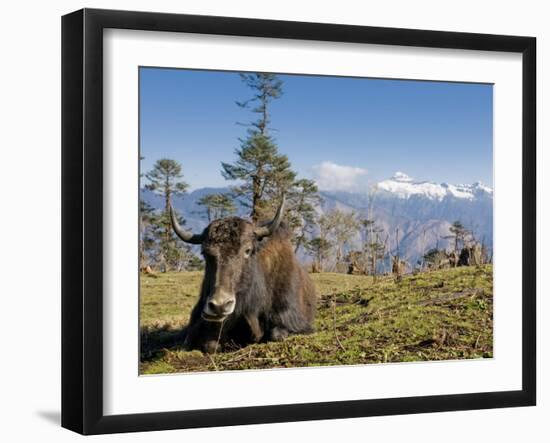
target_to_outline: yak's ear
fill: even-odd
[[[280,204],[278,208],[275,216],[273,220],[264,226],[259,227],[255,228],[254,232],[257,238],[261,239],[272,234],[279,227],[283,217],[286,198],[284,194],[283,195]]]

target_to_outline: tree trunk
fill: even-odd
[[[261,185],[260,182],[260,170],[255,177],[253,177],[252,190],[253,193],[252,198],[252,208],[250,216],[254,222],[257,222],[259,217],[259,206],[261,197],[260,192]]]
[[[165,241],[166,243],[165,248],[167,248],[171,237],[170,209],[171,197],[171,189],[169,179],[167,175],[165,182],[165,187],[164,191],[165,195]],[[165,250],[163,255],[165,256],[164,265],[164,272],[167,272],[169,267],[168,262],[166,259],[167,250]]]

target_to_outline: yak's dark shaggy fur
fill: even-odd
[[[202,249],[206,264],[200,297],[192,312],[186,335],[185,344],[186,349],[199,349],[205,352],[220,350],[226,345],[241,346],[259,341],[282,340],[290,334],[309,333],[313,331],[312,325],[316,308],[316,296],[314,284],[296,259],[288,232],[283,226],[279,226],[272,235],[261,240],[256,239],[253,224],[236,216],[212,222],[203,233]],[[221,322],[207,321],[202,313],[210,296],[221,286],[235,295],[234,311]]]

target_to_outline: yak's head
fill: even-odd
[[[201,245],[206,264],[203,288],[206,295],[202,316],[206,321],[222,321],[234,311],[237,301],[238,284],[251,258],[255,254],[259,241],[275,232],[280,225],[283,215],[285,200],[284,195],[273,220],[266,224],[258,225],[238,217],[229,217],[213,221],[201,234],[194,234],[183,229],[178,222],[173,209],[171,207],[171,216],[172,226],[176,234],[184,241],[188,243]]]

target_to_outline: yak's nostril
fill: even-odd
[[[207,309],[211,314],[218,315],[225,315],[232,310],[233,304],[234,306],[235,300],[231,298],[230,300],[224,301],[218,304],[216,301],[212,300],[207,303]]]

